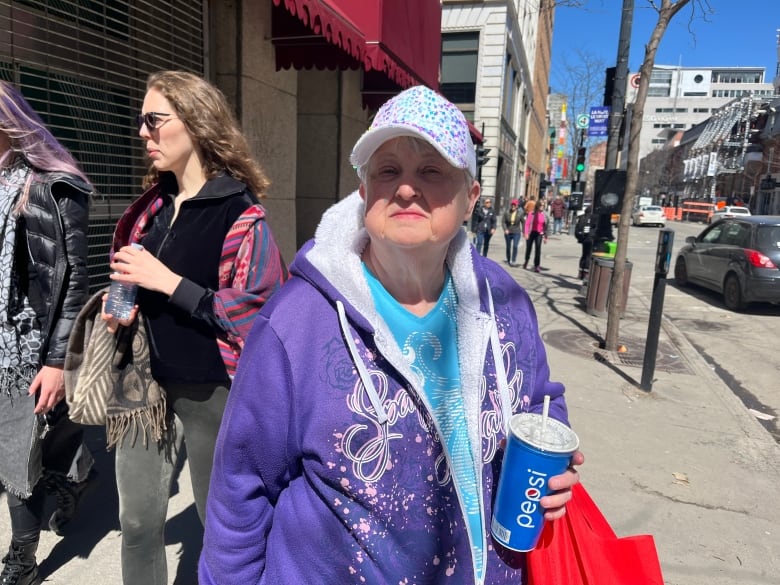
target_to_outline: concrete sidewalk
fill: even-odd
[[[114,452],[105,452],[106,441],[103,429],[98,427],[87,427],[86,440],[95,458],[95,468],[99,474],[96,488],[90,491],[63,539],[46,529],[42,531],[38,554],[41,575],[47,584],[78,585],[121,585],[120,535],[114,469]],[[174,480],[165,530],[169,583],[177,585],[193,585],[197,583],[196,570],[202,539],[202,531],[194,504],[185,455]],[[9,542],[11,533],[5,493],[0,494],[0,546],[4,555]],[[50,497],[48,504],[53,509],[53,501]]]
[[[628,347],[627,354],[611,354],[598,348],[606,334],[607,318],[588,315],[577,272],[580,247],[572,235],[551,235],[543,249],[541,274],[519,268],[507,268],[528,291],[535,304],[554,379],[565,383],[572,426],[579,434],[587,462],[580,469],[583,482],[619,536],[647,533],[654,535],[667,585],[767,585],[780,583],[780,446],[713,372],[670,320],[663,320],[652,392],[639,390],[653,275],[633,272],[626,311],[620,323],[619,341]],[[496,231],[488,256],[504,265],[504,238]]]
[[[780,447],[713,372],[669,320],[663,320],[654,383],[650,394],[639,390],[652,276],[633,271],[627,311],[620,324],[620,341],[629,347],[626,354],[613,355],[598,349],[606,331],[607,319],[587,314],[576,275],[580,248],[572,236],[558,235],[543,246],[542,273],[506,267],[534,299],[554,378],[566,384],[572,425],[579,434],[587,461],[580,471],[584,483],[619,535],[654,534],[667,585],[767,585],[780,583]],[[43,532],[38,554],[47,583],[90,585],[121,584],[120,547],[112,454],[106,453],[103,431],[93,427],[88,430],[89,444],[96,456],[101,482],[72,525],[73,536],[61,539],[48,531]],[[175,483],[166,531],[170,584],[193,585],[201,537],[186,465]],[[505,240],[498,233],[491,242],[490,257],[502,263]],[[11,539],[7,512],[0,512],[0,547]]]

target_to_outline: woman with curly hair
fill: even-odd
[[[255,160],[221,91],[201,78],[186,72],[164,71],[150,75],[137,128],[152,164],[143,184],[149,189],[120,217],[114,236],[111,279],[138,286],[137,303],[129,319],[120,320],[103,312],[109,330],[128,325],[140,314],[148,336],[152,376],[163,392],[139,403],[129,396],[123,412],[109,414],[109,443],[116,442],[116,468],[122,535],[122,571],[124,584],[167,585],[167,567],[163,537],[171,481],[182,438],[186,441],[194,497],[199,516],[203,519],[216,438],[235,367],[245,337],[258,310],[286,279],[287,271],[258,201],[269,183]]]

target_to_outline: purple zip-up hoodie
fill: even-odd
[[[541,411],[544,394],[551,395],[550,415],[567,423],[562,384],[550,382],[548,364],[531,301],[523,289],[497,264],[478,255],[461,230],[451,243],[447,259],[458,299],[458,347],[463,399],[474,459],[478,464],[484,529],[481,538],[471,534],[461,506],[462,496],[452,481],[449,462],[419,379],[375,308],[359,257],[369,238],[363,226],[364,206],[356,192],[326,211],[314,238],[299,251],[291,267],[292,278],[264,307],[247,340],[225,411],[214,460],[199,577],[201,584],[339,584],[520,584],[521,571],[509,568],[498,558],[488,533],[492,499],[502,456],[499,443],[505,436],[504,423],[513,411]],[[474,555],[482,555],[484,571],[478,575]]]

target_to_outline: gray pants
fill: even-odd
[[[201,523],[205,520],[205,508],[217,435],[228,395],[228,387],[218,384],[167,384],[165,388],[169,410],[176,415],[163,444],[150,441],[146,447],[140,439],[133,444],[127,439],[116,450],[116,475],[119,500],[119,516],[122,533],[121,558],[124,585],[167,585],[168,581],[164,541],[164,531],[172,479],[182,440],[186,441],[187,453],[194,498]]]
[[[91,454],[83,441],[83,427],[72,422],[66,416],[48,431],[41,444],[42,464],[44,473],[54,473],[64,475],[74,482],[84,481],[91,468],[93,461]],[[38,543],[43,518],[46,492],[42,481],[38,481],[29,498],[23,499],[9,491],[6,495],[11,519],[12,539],[19,544]]]

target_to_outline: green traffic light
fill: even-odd
[[[587,149],[583,146],[578,148],[577,152],[575,169],[579,174],[585,170],[586,162],[586,153]]]

